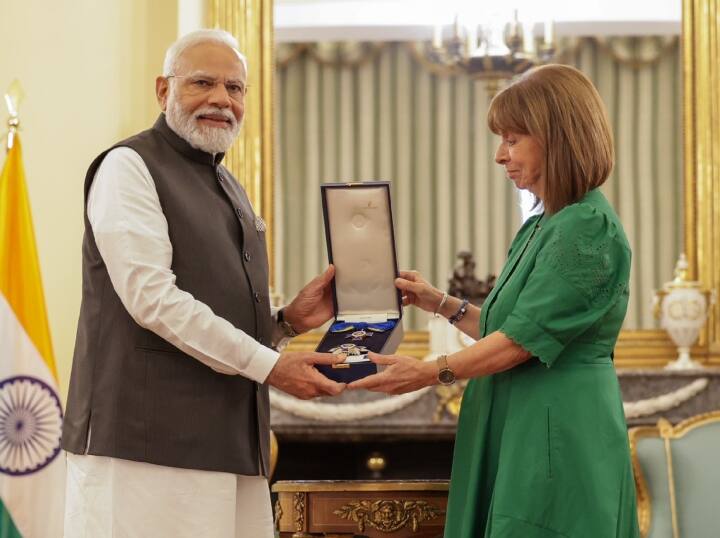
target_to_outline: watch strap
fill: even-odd
[[[285,336],[292,338],[298,336],[299,334],[292,326],[289,322],[285,320],[284,315],[284,307],[277,311],[277,321]]]

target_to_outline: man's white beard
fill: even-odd
[[[182,107],[178,99],[176,99],[171,89],[167,104],[166,115],[167,123],[172,130],[195,148],[211,154],[222,153],[228,150],[239,133],[241,125],[229,109],[207,106],[199,108],[193,113],[186,112]],[[230,128],[206,126],[199,123],[198,117],[206,114],[221,115],[230,120]]]

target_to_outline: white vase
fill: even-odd
[[[656,293],[656,315],[659,314],[662,328],[666,331],[678,349],[678,357],[667,365],[666,369],[676,370],[697,369],[702,368],[701,364],[691,358],[690,349],[697,340],[701,330],[704,326],[707,319],[710,293],[706,290],[701,290],[701,282],[689,280],[687,276],[688,265],[684,254],[681,254],[676,266],[674,280],[665,284],[663,290]]]

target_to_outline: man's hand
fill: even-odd
[[[373,363],[387,366],[382,372],[357,380],[348,385],[348,389],[362,389],[390,394],[401,394],[414,391],[437,383],[437,375],[438,369],[435,363],[422,361],[411,357],[395,355],[382,355],[370,352],[368,356]]]
[[[283,309],[284,318],[296,332],[303,333],[320,326],[334,316],[331,283],[335,273],[334,265],[330,265],[322,274],[316,277],[303,287],[293,301]]]
[[[345,383],[338,383],[327,378],[314,368],[313,364],[333,364],[343,362],[345,355],[335,355],[326,353],[306,352],[283,352],[267,378],[267,384],[301,399],[309,399],[319,396],[334,396],[340,394],[345,388]]]

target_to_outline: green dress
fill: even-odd
[[[456,439],[445,531],[445,538],[570,538],[638,538],[635,492],[619,384],[611,357],[627,307],[631,251],[617,215],[599,190],[593,190],[581,200],[548,217],[534,216],[523,225],[510,247],[508,260],[481,313],[480,332],[483,336],[499,330],[534,355],[530,360],[508,371],[470,380],[464,394]]]

